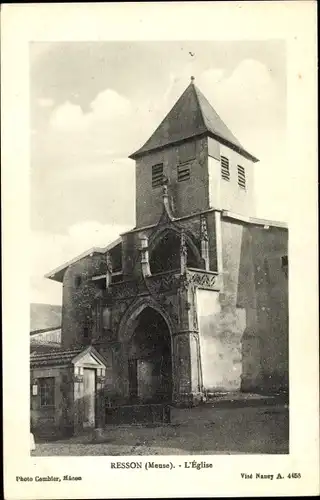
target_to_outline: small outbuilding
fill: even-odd
[[[92,345],[84,349],[57,349],[50,352],[35,352],[30,355],[31,387],[31,431],[37,436],[53,437],[78,433],[87,428],[93,428],[102,423],[101,418],[104,418],[104,411],[103,407],[105,379],[107,365],[104,359]]]

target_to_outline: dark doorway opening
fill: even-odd
[[[172,370],[171,347],[171,339],[169,330],[167,325],[160,313],[149,306],[141,312],[137,319],[137,325],[134,331],[130,342],[129,359],[129,387],[130,399],[132,403],[145,403],[168,402],[172,400]]]
[[[150,257],[150,269],[152,274],[155,274],[172,270],[180,269],[180,236],[176,233],[172,231],[167,231],[162,237],[156,246],[152,251]],[[192,249],[187,244],[187,266],[193,268],[199,268],[199,263]]]

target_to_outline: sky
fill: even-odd
[[[256,166],[256,179],[257,217],[287,221],[286,190],[287,186],[286,135],[286,55],[284,42],[276,41],[234,41],[212,42],[74,42],[30,43],[30,53],[31,229],[32,247],[31,302],[62,304],[62,285],[44,278],[44,274],[93,246],[105,246],[123,232],[135,226],[135,163],[127,157],[146,141],[189,84],[191,75],[195,77],[195,83],[245,148],[261,160]]]

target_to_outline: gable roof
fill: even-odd
[[[138,150],[129,157],[135,159],[151,151],[161,149],[166,146],[181,142],[194,137],[206,135],[211,137],[234,150],[248,159],[255,162],[260,161],[245,150],[241,144],[225,124],[206,98],[194,84],[192,79],[189,85],[159,126],[145,144]]]
[[[93,346],[90,346],[86,348],[67,349],[63,350],[59,349],[50,350],[49,352],[35,352],[31,353],[30,358],[30,363],[32,368],[36,367],[45,366],[54,366],[69,365],[77,363],[82,360],[80,359],[87,354],[90,354],[102,364],[106,366],[106,362],[104,359]]]
[[[61,265],[48,273],[43,277],[50,279],[55,280],[53,281],[63,282],[64,274],[69,266],[88,256],[91,256],[95,254],[104,254],[122,243],[122,238],[120,237],[103,248],[99,247],[93,247],[74,258]]]
[[[104,365],[106,368],[106,361],[102,355],[91,345],[90,345],[75,357],[72,361],[73,364],[76,364],[86,359],[89,354],[98,364]]]
[[[35,352],[31,353],[30,357],[30,361],[31,367],[42,366],[63,365],[70,364],[73,358],[82,352],[83,348],[79,348],[77,349],[70,349],[64,350],[58,349],[54,349],[48,352]]]

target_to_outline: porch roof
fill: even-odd
[[[34,368],[42,366],[55,366],[70,365],[81,361],[81,358],[87,354],[91,355],[101,363],[101,365],[106,366],[106,362],[104,359],[92,345],[84,349],[83,347],[72,349],[63,349],[50,350],[50,352],[33,352],[30,356],[30,362],[31,368]]]

